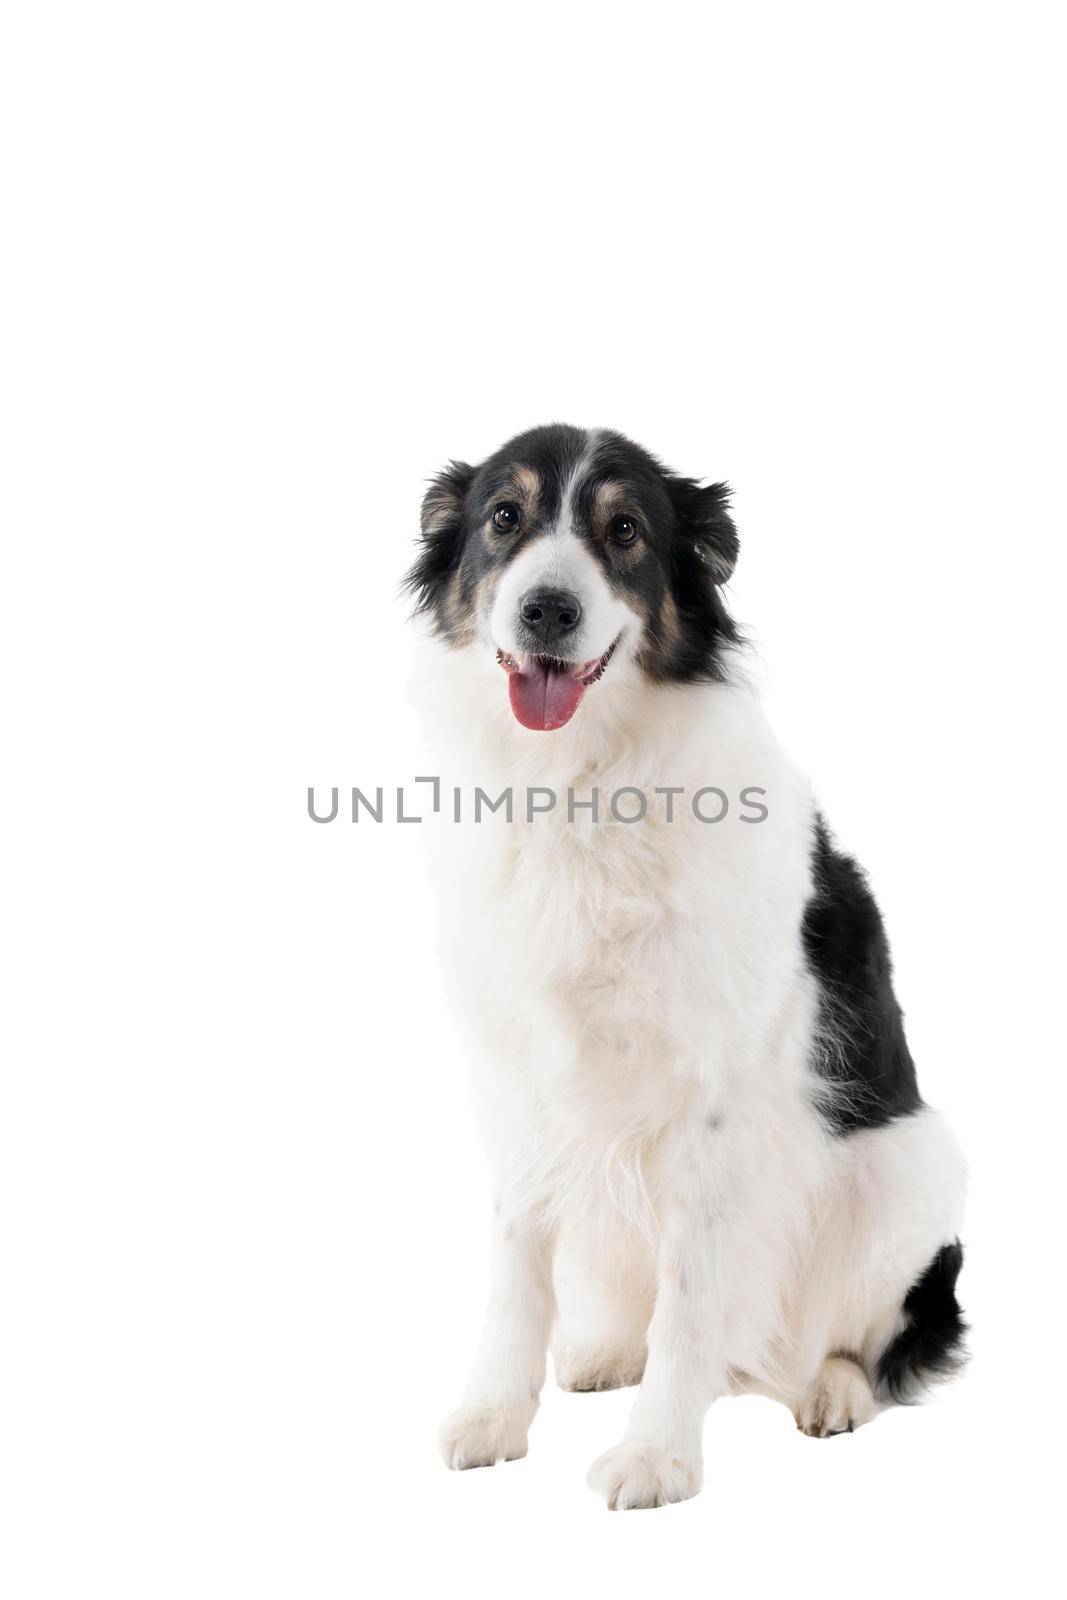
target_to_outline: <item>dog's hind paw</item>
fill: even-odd
[[[798,1428],[808,1436],[824,1438],[851,1431],[874,1418],[878,1407],[866,1376],[860,1367],[848,1357],[836,1356],[827,1358],[812,1386],[796,1408],[795,1413]]]
[[[586,1392],[607,1390],[640,1384],[645,1365],[646,1353],[643,1345],[617,1348],[572,1345],[566,1347],[555,1356],[556,1380],[559,1387],[572,1392]]]
[[[460,1408],[446,1418],[438,1431],[438,1446],[446,1465],[454,1470],[491,1466],[498,1460],[513,1460],[526,1456],[528,1427],[527,1418],[513,1409],[488,1405],[469,1405]]]
[[[587,1479],[588,1486],[605,1497],[609,1510],[654,1508],[691,1498],[698,1493],[702,1483],[701,1462],[644,1441],[624,1441],[601,1456],[590,1468]]]

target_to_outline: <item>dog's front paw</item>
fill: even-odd
[[[513,1409],[487,1405],[470,1405],[459,1408],[444,1420],[438,1434],[438,1445],[446,1465],[453,1470],[491,1466],[498,1460],[513,1460],[526,1456],[528,1424],[526,1417]]]
[[[610,1510],[652,1508],[685,1500],[698,1493],[703,1480],[700,1461],[647,1442],[635,1440],[622,1442],[598,1458],[590,1469],[587,1480],[590,1487],[604,1496]]]

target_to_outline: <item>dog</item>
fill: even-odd
[[[781,752],[744,674],[744,643],[723,596],[739,553],[727,486],[683,477],[619,433],[554,424],[521,434],[477,467],[454,461],[427,489],[416,558],[405,582],[421,620],[413,692],[445,773],[485,798],[479,824],[437,831],[450,989],[468,1038],[494,1193],[491,1288],[482,1336],[461,1406],[445,1420],[438,1439],[447,1466],[462,1469],[523,1457],[552,1350],[558,1384],[577,1392],[639,1384],[624,1437],[593,1464],[587,1480],[613,1510],[662,1506],[699,1492],[705,1412],[718,1396],[753,1391],[785,1402],[803,1433],[820,1438],[849,1432],[961,1366],[966,1330],[956,1298],[965,1167],[945,1120],[921,1100],[894,989],[884,924],[862,871],[835,843],[804,782]]]

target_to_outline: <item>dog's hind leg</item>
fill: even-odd
[[[954,1292],[963,1254],[956,1237],[963,1193],[963,1169],[954,1140],[938,1114],[925,1109],[884,1127],[852,1135],[839,1149],[839,1170],[814,1236],[789,1319],[793,1329],[791,1371],[776,1396],[790,1406],[803,1432],[819,1437],[850,1430],[871,1419],[884,1404],[915,1398],[929,1384],[951,1373],[962,1362],[964,1326]]]
[[[562,1389],[579,1392],[626,1387],[640,1383],[646,1359],[646,1335],[654,1294],[651,1247],[637,1235],[630,1236],[620,1226],[607,1241],[587,1227],[573,1223],[562,1230],[554,1263],[557,1319],[551,1340],[557,1382]]]

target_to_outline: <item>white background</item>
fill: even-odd
[[[5,1023],[2,1200],[3,1561],[8,1596],[662,1595],[678,1592],[922,1595],[952,1584],[1050,1592],[1062,1426],[1062,787],[1063,443],[1062,57],[1053,5],[200,5],[60,5],[10,5],[0,46],[3,270]],[[436,1422],[458,1399],[484,1295],[485,1179],[467,1107],[464,1066],[440,991],[418,828],[311,824],[305,788],[403,783],[421,769],[404,689],[410,643],[395,585],[408,560],[425,478],[450,455],[477,459],[518,428],[553,418],[623,428],[686,472],[731,480],[743,547],[731,602],[758,639],[774,720],[881,896],[926,1097],[953,1116],[974,1169],[962,1294],[974,1324],[972,1371],[932,1404],[825,1445],[799,1437],[787,1412],[757,1398],[722,1402],[708,1420],[704,1495],[655,1515],[608,1515],[582,1483],[588,1462],[618,1436],[630,1395],[547,1396],[524,1463],[450,1476],[434,1455]]]

